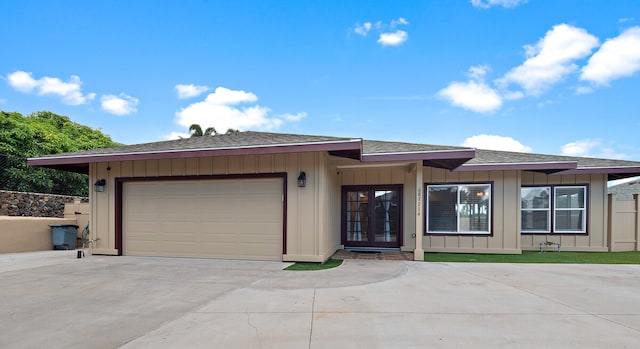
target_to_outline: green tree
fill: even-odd
[[[191,132],[191,137],[198,137],[203,136],[216,135],[217,131],[212,127],[208,127],[203,133],[202,127],[198,124],[193,124],[189,127],[189,131]]]
[[[120,145],[112,141],[110,137],[98,130],[73,122],[67,117],[44,111],[33,113],[24,117],[21,113],[0,111],[0,157],[0,188],[7,190],[75,195],[84,196],[88,195],[88,179],[86,175],[50,169],[29,167],[26,162],[27,158],[60,153],[115,146]]]

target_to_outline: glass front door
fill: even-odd
[[[392,248],[399,247],[401,243],[402,198],[401,200],[402,187],[397,185],[389,186],[347,186],[343,187],[342,203],[343,211],[342,243],[347,247],[379,247]]]

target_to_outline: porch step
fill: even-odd
[[[353,259],[376,260],[400,260],[413,261],[413,252],[389,251],[384,252],[367,250],[368,251],[362,251],[346,250],[342,249],[335,252],[331,258],[344,260],[345,259]]]

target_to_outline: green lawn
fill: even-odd
[[[330,259],[323,263],[298,262],[284,269],[287,270],[307,271],[316,270],[322,270],[327,269],[334,268],[341,265],[343,261],[335,259]]]
[[[445,253],[425,253],[425,261],[430,262],[465,262],[488,263],[558,263],[581,264],[640,264],[640,252],[555,252],[547,251],[542,253],[535,251],[526,251],[519,255],[485,254],[467,254]]]

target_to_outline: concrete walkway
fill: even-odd
[[[281,270],[287,263],[186,259],[92,256],[76,260],[74,251],[48,251],[44,252],[0,256],[0,348],[309,348],[540,348],[636,348],[640,342],[640,265],[541,265],[430,263],[401,261],[345,260],[343,265],[331,270],[307,272]]]

